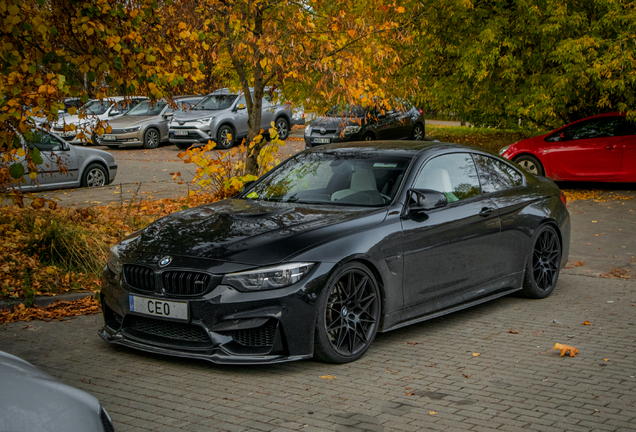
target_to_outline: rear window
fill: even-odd
[[[482,193],[489,193],[509,189],[523,184],[523,177],[519,172],[509,165],[504,162],[488,156],[480,155],[474,155],[476,165],[478,170],[479,178],[481,183]]]

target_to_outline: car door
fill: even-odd
[[[623,155],[621,167],[621,181],[630,182],[636,182],[636,122],[632,122],[626,119],[625,118],[622,128],[622,139]]]
[[[234,123],[236,130],[237,137],[243,137],[248,135],[248,113],[245,96],[241,95],[238,99],[235,104],[234,113]]]
[[[599,179],[618,175],[620,171],[623,151],[622,140],[618,129],[622,117],[600,117],[576,123],[546,138],[546,142],[553,142],[548,151],[548,156],[553,178],[562,180]]]
[[[382,109],[377,112],[377,119],[376,132],[377,139],[383,140],[398,139],[400,138],[400,124],[398,120],[399,116],[395,110]]]
[[[395,138],[400,139],[406,139],[410,137],[413,126],[413,120],[411,110],[408,106],[404,105],[400,105],[395,109],[395,113],[396,129]]]
[[[473,154],[479,175],[483,195],[493,201],[498,210],[501,227],[501,232],[499,240],[498,252],[490,256],[491,264],[494,272],[493,279],[499,280],[524,271],[528,252],[530,248],[530,237],[526,234],[527,222],[523,214],[527,205],[535,199],[533,195],[520,193],[520,189],[524,187],[524,176],[512,165],[496,158],[480,154]]]
[[[482,195],[477,172],[470,152],[461,152],[437,156],[426,163],[410,187],[418,189],[429,189],[444,193],[449,203],[444,207],[430,211],[418,216],[404,216],[402,223],[404,242],[404,274],[403,291],[405,307],[417,309],[415,315],[425,314],[468,301],[481,295],[475,288],[488,282],[494,277],[491,259],[498,251],[500,225],[496,206],[492,200]]]
[[[274,113],[276,106],[275,102],[272,101],[270,95],[265,95],[262,99],[261,128],[267,131],[271,128],[271,122],[275,121]]]
[[[74,147],[55,136],[42,131],[37,131],[29,141],[29,145],[39,149],[43,164],[38,165],[38,174],[36,178],[37,184],[41,187],[52,188],[72,186],[76,185],[79,181],[79,161]]]

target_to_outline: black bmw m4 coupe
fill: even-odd
[[[385,332],[475,305],[517,291],[532,299],[546,298],[556,287],[560,269],[567,261],[570,239],[570,219],[564,196],[552,181],[529,174],[510,162],[493,154],[453,144],[409,142],[367,142],[328,145],[306,150],[285,161],[233,198],[176,213],[162,218],[113,247],[103,273],[101,294],[105,324],[98,334],[106,341],[150,352],[236,364],[273,363],[314,357],[328,362],[341,363],[357,360],[368,350],[378,332]]]

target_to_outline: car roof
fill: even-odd
[[[436,150],[459,149],[480,151],[479,150],[457,144],[441,142],[413,141],[366,141],[364,142],[352,142],[332,144],[314,147],[308,151],[315,152],[327,151],[344,152],[352,150],[369,149],[373,151],[385,150],[388,154],[402,155],[409,154],[413,156],[428,150]]]

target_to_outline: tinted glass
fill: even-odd
[[[419,174],[415,182],[414,187],[418,189],[428,189],[442,192],[446,197],[449,202],[470,198],[481,193],[478,175],[471,155],[467,153],[455,153],[436,157],[428,162]]]
[[[153,107],[152,101],[145,101],[140,103],[133,108],[128,111],[126,115],[131,116],[156,116],[160,114],[163,109],[167,104],[166,102],[156,102]]]
[[[221,110],[229,108],[237,97],[236,95],[228,95],[212,94],[214,95],[209,95],[199,101],[193,109],[196,110]]]
[[[623,134],[624,124],[624,117],[607,117],[603,118],[595,119],[578,123],[569,127],[564,130],[564,138],[567,140],[574,140],[619,136]]]
[[[481,183],[482,192],[487,193],[499,191],[522,185],[523,182],[521,174],[507,164],[494,158],[481,155],[474,155],[475,162],[478,170]]]
[[[357,152],[314,152],[298,155],[278,168],[270,175],[255,185],[244,197],[251,199],[274,201],[308,203],[326,203],[338,205],[382,206],[389,203],[396,194],[406,169],[411,159],[407,157],[386,156],[379,152],[361,154]]]
[[[29,146],[33,146],[37,147],[41,151],[56,151],[63,150],[63,145],[60,140],[52,135],[42,132],[36,131],[28,142]]]

